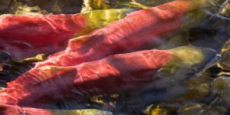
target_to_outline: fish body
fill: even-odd
[[[180,26],[183,20],[184,13],[187,11],[190,3],[189,1],[179,0],[167,3],[154,7],[130,13],[124,18],[120,20],[113,22],[101,29],[99,29],[87,35],[78,37],[70,40],[66,49],[57,53],[50,55],[48,59],[42,62],[36,63],[35,68],[47,65],[70,66],[90,61],[97,60],[102,58],[113,54],[129,52],[143,49],[143,47],[160,44],[159,43],[163,41],[160,38],[171,33],[175,32]]]
[[[0,92],[0,106],[10,106],[9,110],[14,109],[24,110],[32,113],[38,111],[37,113],[44,112],[44,115],[53,115],[51,110],[28,108],[24,109],[22,108],[26,106],[33,107],[39,107],[50,102],[54,102],[61,99],[66,98],[76,98],[86,97],[99,94],[111,93],[120,91],[133,90],[137,88],[143,88],[156,85],[160,83],[162,85],[171,84],[168,82],[164,82],[164,79],[172,79],[169,81],[174,82],[176,80],[180,81],[187,78],[178,78],[179,73],[174,76],[157,76],[156,72],[166,72],[167,68],[171,68],[172,66],[178,66],[177,71],[181,71],[181,69],[188,66],[191,67],[195,66],[196,67],[204,66],[208,62],[215,56],[216,52],[207,49],[191,47],[187,47],[183,46],[183,47],[167,50],[148,50],[140,51],[129,53],[112,55],[97,61],[86,62],[78,65],[72,66],[45,66],[37,69],[37,71],[29,71],[13,81],[8,83],[8,87],[4,89]],[[184,56],[188,56],[192,56],[188,58],[184,58]],[[199,57],[199,59],[191,58],[193,57]],[[3,114],[6,115],[12,115],[10,114]],[[173,67],[172,70],[176,70]],[[9,113],[7,110],[5,113]],[[178,63],[178,64],[172,64],[174,63]],[[174,85],[169,85],[170,87]]]
[[[141,51],[123,54],[119,54],[110,56],[97,61],[88,62],[80,64],[81,65],[63,67],[57,66],[45,66],[36,70],[38,71],[30,71],[25,73],[14,81],[8,83],[8,87],[4,89],[0,92],[0,103],[11,104],[17,104],[21,106],[31,106],[52,100],[61,99],[64,97],[76,97],[89,96],[93,94],[99,94],[108,92],[114,92],[128,89],[143,85],[149,82],[153,82],[149,76],[154,74],[157,70],[163,66],[173,57],[173,53],[169,51],[159,50],[147,50],[145,51]]]
[[[18,114],[23,115],[90,115],[88,114],[97,115],[113,115],[112,113],[108,111],[104,111],[95,109],[85,109],[69,110],[58,110],[54,109],[54,110],[45,109],[33,108],[25,107],[21,107],[16,105],[12,105],[0,104],[0,107],[6,111],[0,111],[0,115],[20,115]]]
[[[56,15],[52,14],[42,15],[34,15],[30,16],[18,15],[10,15],[0,16],[0,50],[10,53],[13,58],[23,58],[30,57],[34,56],[39,53],[53,53],[64,49],[66,46],[70,38],[76,35],[77,36],[82,34],[86,34],[95,29],[100,28],[110,23],[115,20],[118,20],[124,17],[128,12],[132,12],[132,9],[112,9],[108,10],[97,10],[91,11],[87,13],[81,14],[83,13],[71,14],[60,14]],[[99,19],[95,19],[96,16]],[[101,16],[100,18],[99,13]],[[97,23],[94,22],[97,21]]]
[[[1,16],[0,19],[0,49],[10,53],[12,57],[17,58],[23,58],[36,55],[36,54],[46,52],[50,53],[56,51],[63,49],[65,45],[66,46],[68,39],[76,33],[84,29],[87,23],[86,20],[83,15],[79,14],[61,14],[57,15],[47,15],[25,16],[19,16],[13,15]]]

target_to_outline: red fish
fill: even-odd
[[[155,45],[160,42],[161,37],[174,32],[179,28],[183,20],[184,14],[188,10],[190,3],[189,1],[181,0],[177,0],[172,2],[166,3],[162,5],[146,9],[130,13],[124,18],[118,21],[112,23],[101,29],[95,31],[88,35],[83,36],[75,38],[70,40],[66,49],[55,54],[49,56],[47,60],[40,62],[36,64],[35,68],[47,65],[69,66],[79,64],[83,62],[86,62],[100,59],[109,55],[120,53],[129,52],[142,49],[144,45],[145,46],[151,45]]]
[[[31,108],[21,107],[16,105],[12,105],[0,104],[0,109],[1,107],[0,111],[0,115],[56,115],[52,113],[52,111],[44,109]]]
[[[61,99],[64,97],[72,97],[86,96],[110,92],[114,92],[133,88],[153,82],[149,77],[151,75],[156,71],[163,66],[173,57],[173,53],[170,51],[153,50],[136,52],[125,54],[111,55],[118,53],[129,52],[142,49],[140,48],[147,44],[156,44],[159,40],[158,38],[173,32],[178,29],[182,22],[184,13],[188,9],[190,2],[181,0],[177,0],[162,5],[135,12],[130,14],[123,19],[115,22],[86,36],[76,38],[70,41],[66,50],[57,53],[51,56],[47,61],[37,64],[36,67],[22,75],[17,79],[9,83],[6,89],[2,90],[0,93],[0,103],[5,104],[10,104],[22,106],[31,106],[52,100]],[[107,58],[101,59],[101,58],[108,56]]]
[[[60,14],[58,15],[47,15],[25,16],[19,16],[13,15],[1,16],[0,19],[0,50],[3,50],[8,52],[15,58],[23,58],[36,55],[36,54],[45,52],[47,53],[51,53],[55,51],[58,51],[63,50],[67,43],[68,39],[76,33],[79,32],[85,28],[86,28],[87,23],[85,17],[81,14]]]
[[[63,67],[57,66],[46,66],[37,69],[37,71],[30,72],[25,73],[14,81],[8,83],[8,87],[0,92],[0,103],[9,104],[17,104],[21,106],[31,106],[52,100],[61,99],[64,97],[75,97],[88,96],[94,94],[99,94],[107,92],[112,92],[119,91],[136,87],[143,85],[149,82],[152,82],[149,76],[153,74],[157,70],[163,66],[172,58],[173,54],[171,51],[155,50],[145,50],[147,51],[142,51],[124,54],[119,54],[110,56],[97,61],[88,62],[80,64],[81,65]]]
[[[78,13],[79,14],[65,14],[53,15],[51,14],[47,15],[25,16],[9,15],[0,17],[0,49],[9,52],[13,58],[24,58],[35,55],[39,53],[52,53],[56,51],[64,50],[66,46],[69,39],[76,34],[77,36],[88,33],[93,30],[104,26],[110,23],[115,20],[118,20],[124,17],[128,13],[134,11],[131,9],[111,9],[107,10],[94,10],[90,12],[82,14]],[[106,17],[99,17],[99,13],[101,15],[109,15]],[[97,19],[94,17],[98,17]]]
[[[25,107],[21,107],[16,105],[12,105],[0,104],[0,115],[112,115],[112,113],[108,111],[99,110],[95,109],[85,109],[69,110],[65,110],[51,109],[53,110],[45,109],[33,108]]]

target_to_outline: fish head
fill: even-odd
[[[160,69],[160,72],[167,72],[175,74],[175,73],[179,71],[184,71],[185,73],[185,69],[186,69],[190,70],[187,72],[191,73],[195,73],[198,72],[203,68],[213,59],[214,59],[217,54],[218,53],[214,50],[208,48],[204,48],[191,46],[180,46],[182,47],[172,48],[174,49],[169,49],[169,51],[173,52],[174,56],[164,67]]]
[[[157,89],[162,88],[167,88],[173,85],[175,85],[182,81],[188,80],[189,78],[193,77],[202,72],[207,68],[214,63],[213,61],[217,55],[217,52],[211,49],[207,48],[203,48],[191,46],[181,46],[181,47],[170,49],[168,50],[172,52],[173,52],[174,56],[170,59],[168,63],[160,69],[158,71],[154,76],[155,81],[156,81],[153,87]]]

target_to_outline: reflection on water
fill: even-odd
[[[173,55],[166,64],[157,71],[147,72],[150,65],[146,64],[146,68],[141,69],[149,57],[140,62],[131,57],[123,63],[122,58],[115,57],[109,64],[107,61],[101,61],[97,66],[93,67],[97,62],[82,64],[75,68],[84,68],[80,71],[86,71],[82,76],[82,81],[90,80],[91,75],[100,80],[100,76],[97,76],[104,64],[104,71],[111,71],[115,68],[124,68],[116,73],[113,72],[100,74],[105,77],[116,76],[119,72],[120,76],[133,78],[122,82],[135,82],[136,78],[148,74],[150,79],[153,83],[142,85],[138,87],[112,92],[106,91],[88,96],[76,97],[72,95],[68,97],[63,96],[62,94],[70,94],[69,90],[60,91],[61,94],[54,94],[58,100],[53,99],[49,94],[51,101],[47,102],[39,98],[43,104],[35,109],[31,106],[4,105],[2,95],[0,92],[0,107],[5,108],[0,110],[0,114],[8,115],[10,110],[15,110],[22,111],[20,107],[29,112],[42,112],[54,115],[228,115],[230,112],[230,81],[229,76],[230,44],[229,40],[230,0],[184,0],[189,2],[189,7],[185,14],[183,14],[182,22],[177,30],[166,35],[162,35],[161,31],[167,31],[175,22],[169,23],[170,15],[174,13],[166,8],[158,8],[159,12],[158,19],[154,20],[158,25],[154,29],[153,33],[158,35],[152,35],[151,32],[145,33],[150,27],[144,30],[132,29],[138,32],[134,34],[130,37],[130,34],[125,35],[115,34],[124,30],[128,33],[130,30],[120,27],[115,28],[109,35],[114,35],[125,38],[141,39],[144,40],[148,37],[156,37],[163,36],[163,38],[153,42],[158,42],[154,46],[150,43],[137,50],[150,49],[158,49],[172,53]],[[23,89],[23,83],[35,87],[45,83],[48,87],[49,80],[44,80],[54,76],[59,79],[53,83],[64,80],[70,80],[61,78],[66,76],[71,77],[69,74],[78,76],[80,70],[76,70],[73,74],[70,71],[73,66],[67,66],[78,62],[64,62],[75,58],[73,54],[84,57],[84,53],[76,51],[80,49],[86,50],[88,47],[88,52],[94,52],[92,56],[86,57],[91,61],[99,55],[115,47],[113,43],[118,43],[116,53],[121,49],[132,47],[142,41],[130,43],[131,41],[127,43],[122,40],[116,41],[108,36],[106,36],[109,32],[102,27],[109,25],[115,21],[121,21],[126,17],[131,16],[132,12],[163,4],[167,2],[171,2],[174,0],[47,0],[0,0],[0,13],[3,15],[23,15],[28,16],[42,14],[59,14],[63,13],[68,14],[81,13],[87,21],[86,29],[71,37],[84,36],[73,39],[69,44],[72,48],[53,54],[39,54],[34,57],[30,57],[22,59],[13,58],[5,51],[0,51],[0,87],[17,87],[17,90]],[[93,82],[85,86],[80,84],[78,91],[70,90],[75,93],[81,91],[80,93],[85,94],[99,90],[90,87],[95,85],[103,87],[103,85],[119,88],[124,86],[122,85],[113,86],[113,83],[121,82],[115,79],[111,82],[105,80],[100,85]],[[34,66],[36,62],[48,59],[52,60],[46,62],[47,71],[42,71],[42,68],[31,70]],[[34,82],[31,82],[19,77],[28,70],[32,73],[29,78]],[[131,18],[127,21],[133,22],[126,25],[127,27],[137,26],[136,22],[140,23],[137,18]],[[61,64],[57,63],[58,66],[49,66],[53,63],[60,61],[59,59],[67,59]],[[7,82],[16,80],[23,82],[22,86],[16,82],[11,82],[11,85],[6,86]],[[19,98],[34,93],[29,91],[16,98]],[[137,69],[138,71],[131,74],[124,72]],[[96,40],[103,35],[111,39],[102,39]],[[60,65],[63,70],[54,71],[52,68],[59,68]],[[89,34],[91,32],[96,33],[101,30],[101,35]],[[59,89],[47,87],[47,91],[51,91]],[[64,81],[58,85],[66,86],[67,81]],[[125,65],[114,65],[119,62]],[[124,87],[132,87],[128,83]],[[103,47],[99,42],[105,42]],[[159,59],[155,63],[161,63]],[[39,74],[34,71],[40,70]],[[83,38],[87,38],[87,40],[80,40]],[[97,48],[90,48],[97,45]],[[170,24],[168,27],[164,23]],[[4,30],[4,25],[0,31]],[[134,66],[129,68],[129,64]],[[77,82],[77,80],[67,83]],[[13,92],[13,88],[8,90]],[[146,23],[143,22],[139,27]],[[48,78],[39,78],[42,76]],[[89,38],[94,40],[88,40]],[[38,78],[34,78],[39,75]]]

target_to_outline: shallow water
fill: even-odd
[[[176,31],[166,35],[154,45],[150,45],[146,44],[142,49],[157,49],[170,51],[174,53],[174,58],[166,65],[162,67],[152,75],[153,84],[143,85],[134,88],[110,92],[103,92],[98,94],[88,95],[84,95],[84,90],[81,97],[73,97],[75,96],[66,97],[60,94],[63,98],[57,100],[50,97],[50,101],[34,106],[26,106],[32,108],[34,107],[47,110],[52,110],[54,115],[68,115],[129,115],[228,115],[230,112],[230,88],[229,75],[230,68],[226,65],[230,65],[229,42],[230,1],[226,0],[204,0],[190,1],[194,3],[184,15],[182,24]],[[8,15],[20,15],[31,16],[43,14],[68,14],[81,13],[88,18],[90,23],[87,29],[78,34],[73,35],[71,38],[84,35],[90,35],[89,33],[101,28],[117,20],[122,20],[128,13],[163,4],[173,0],[136,0],[136,2],[133,0],[81,0],[29,0],[2,0],[0,3],[0,12],[3,16]],[[46,54],[20,59],[11,57],[7,51],[2,50],[0,58],[1,63],[0,76],[0,87],[8,87],[6,83],[13,81],[27,71],[34,67],[36,62],[46,59],[55,52],[44,53]],[[60,71],[52,70],[48,75]],[[87,42],[85,46],[93,44]],[[98,12],[93,10],[105,10]],[[102,52],[97,52],[94,54],[99,54]],[[46,73],[45,68],[42,72]],[[161,28],[159,25],[155,28]],[[89,90],[98,90],[93,88]],[[82,109],[86,111],[81,112]]]

